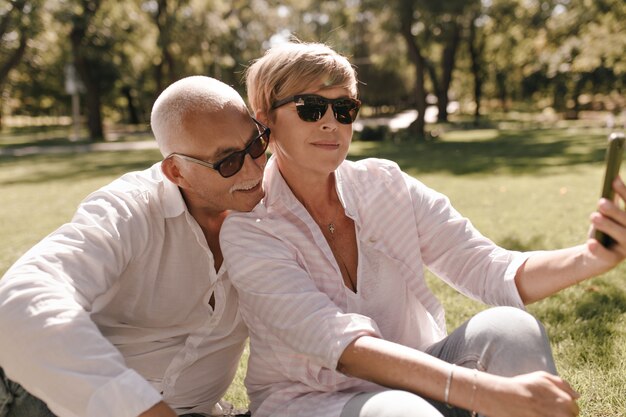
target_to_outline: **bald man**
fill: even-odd
[[[207,77],[194,76],[180,80],[166,89],[155,102],[151,117],[152,130],[165,159],[145,171],[129,173],[90,195],[81,203],[73,219],[37,244],[17,261],[0,281],[0,417],[79,416],[125,416],[228,415],[220,401],[233,379],[248,334],[237,310],[237,297],[224,271],[218,237],[222,223],[229,210],[249,211],[260,201],[269,130],[251,117],[240,95],[228,85]]]

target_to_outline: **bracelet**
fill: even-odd
[[[452,408],[452,407],[449,403],[449,395],[451,383],[453,378],[453,374],[456,366],[456,364],[452,364],[450,371],[448,375],[444,392],[444,401],[445,403],[448,408]]]
[[[476,368],[473,371],[473,382],[471,400],[470,406],[471,412],[471,417],[476,417],[477,413],[474,408],[475,396],[477,388],[477,377],[478,377]]]

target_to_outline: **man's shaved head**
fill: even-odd
[[[151,127],[160,150],[164,157],[173,152],[184,152],[202,145],[202,140],[207,138],[199,138],[195,135],[189,134],[189,127],[194,125],[194,122],[201,119],[218,123],[225,112],[241,112],[248,114],[245,104],[238,92],[231,87],[213,78],[202,76],[191,76],[180,80],[172,84],[163,91],[154,103],[151,115]]]

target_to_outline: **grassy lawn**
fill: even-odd
[[[395,160],[405,170],[425,183],[449,196],[454,206],[471,220],[484,234],[505,247],[520,250],[552,249],[584,242],[588,229],[588,217],[600,193],[603,160],[607,131],[599,128],[564,126],[552,129],[519,129],[514,126],[510,129],[488,129],[445,132],[437,141],[424,143],[353,142],[350,158],[379,157]],[[582,395],[579,403],[583,417],[626,417],[626,265],[529,307],[530,311],[544,322],[548,330],[560,372]],[[129,151],[80,154],[0,157],[0,190],[3,203],[0,207],[0,275],[24,251],[63,222],[70,219],[78,202],[90,192],[126,171],[145,168],[160,158],[157,151]],[[446,307],[449,328],[453,328],[485,307],[456,294],[431,275],[429,282]],[[245,360],[228,397],[240,406],[245,406],[246,398],[241,379],[245,370]],[[13,147],[33,140],[13,138],[9,144]],[[7,143],[0,138],[0,147]]]

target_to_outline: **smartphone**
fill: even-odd
[[[606,168],[603,182],[601,198],[602,197],[612,201],[614,200],[614,191],[611,184],[619,173],[621,162],[623,158],[624,147],[626,139],[623,133],[613,132],[608,136],[608,145],[606,153],[605,162]],[[604,246],[608,248],[611,247],[614,241],[610,236],[597,230],[594,237]]]

